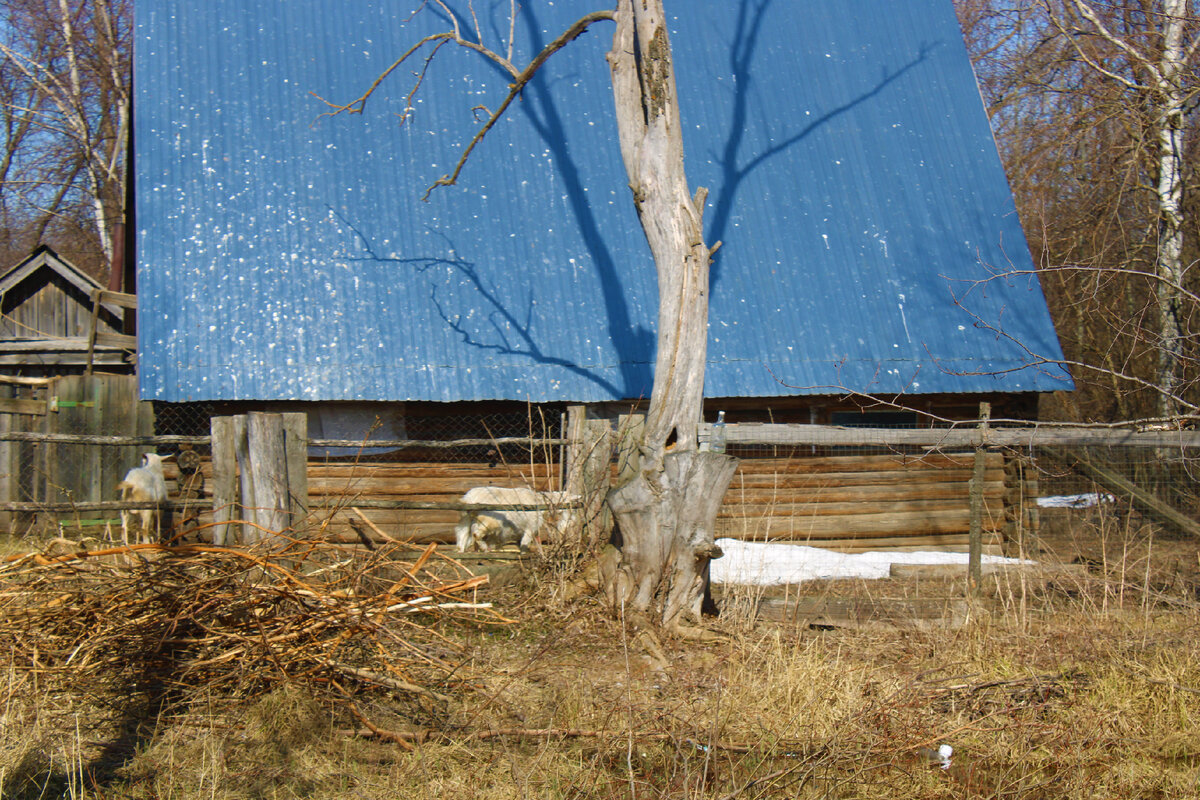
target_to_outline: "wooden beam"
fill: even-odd
[[[0,383],[8,383],[17,385],[34,386],[47,386],[53,382],[55,378],[30,377],[20,376],[0,375]]]
[[[103,333],[97,332],[93,342],[94,346],[105,346],[131,350],[136,349],[137,342],[137,338],[133,335],[110,333]]]
[[[966,601],[961,598],[916,598],[896,599],[846,598],[820,596],[789,598],[766,597],[760,601],[758,615],[764,619],[806,626],[813,625],[834,627],[872,625],[927,625],[951,627],[961,626],[966,618]]]
[[[1190,517],[1180,512],[1165,501],[1150,493],[1141,490],[1126,478],[1115,471],[1095,463],[1084,452],[1072,450],[1067,455],[1074,467],[1112,493],[1128,497],[1133,507],[1170,529],[1196,537],[1200,537],[1200,525]]]
[[[105,445],[110,446],[147,446],[188,444],[193,445],[208,445],[212,439],[208,436],[120,436],[9,431],[0,433],[0,441],[19,441],[45,443]]]
[[[237,505],[238,495],[234,418],[230,416],[214,416],[210,422],[212,449],[212,482],[214,526],[212,534],[213,543],[222,547],[232,541],[230,522],[241,515]]]
[[[47,404],[45,400],[16,399],[10,398],[0,398],[0,413],[39,415],[46,415]]]
[[[728,425],[726,431],[728,444],[766,445],[883,446],[912,446],[939,449],[972,448],[979,446],[1025,447],[1043,445],[1072,446],[1096,445],[1158,447],[1200,447],[1200,430],[1138,431],[1123,429],[1091,429],[1044,425],[1014,428],[992,427],[981,433],[971,421],[971,427],[907,429],[847,428],[829,425],[742,423]],[[701,423],[702,436],[710,435],[711,423]]]

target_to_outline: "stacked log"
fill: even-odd
[[[718,516],[717,536],[758,541],[786,541],[853,552],[874,549],[966,549],[970,518],[969,486],[974,454],[937,453],[920,456],[900,454],[743,459]],[[456,503],[469,488],[487,485],[554,489],[562,484],[557,464],[494,465],[483,463],[310,463],[308,471],[309,504],[313,519],[329,537],[351,539],[362,534],[361,518],[390,537],[420,543],[451,543],[459,512],[453,509],[397,508],[398,504]],[[984,542],[987,552],[999,552],[1005,529],[1006,470],[1002,453],[987,453],[984,491]],[[203,461],[199,472],[207,477],[212,467]]]
[[[783,459],[743,459],[718,517],[718,535],[747,540],[785,541],[852,552],[879,549],[967,549],[970,520],[970,485],[974,454],[939,453],[917,456],[901,454],[837,456]],[[984,483],[984,544],[991,552],[1000,548],[1003,526],[1004,461],[1001,453],[988,453]]]

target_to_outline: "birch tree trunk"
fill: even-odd
[[[1154,86],[1157,103],[1158,179],[1156,190],[1159,212],[1158,273],[1157,296],[1160,318],[1160,343],[1158,366],[1158,381],[1161,389],[1158,410],[1161,417],[1174,417],[1179,411],[1178,392],[1183,354],[1184,331],[1181,308],[1181,296],[1183,292],[1183,225],[1182,210],[1183,194],[1184,114],[1186,95],[1181,80],[1186,61],[1183,40],[1187,0],[1166,0],[1163,27],[1163,47]]]
[[[657,268],[659,299],[656,364],[638,472],[632,480],[610,492],[608,500],[623,541],[607,587],[613,604],[647,614],[666,627],[676,628],[699,617],[710,559],[722,555],[713,538],[717,510],[736,468],[736,460],[725,455],[697,450],[697,426],[701,417],[707,342],[709,267],[714,250],[703,242],[702,219],[706,190],[690,193],[685,174],[678,98],[662,0],[619,0],[614,17],[617,29],[609,56],[620,145],[635,205]]]
[[[1157,212],[1157,234],[1155,266],[1158,336],[1155,380],[1158,392],[1157,412],[1164,418],[1174,417],[1180,412],[1185,333],[1182,306],[1186,291],[1184,284],[1184,131],[1185,115],[1195,96],[1195,66],[1200,40],[1193,31],[1189,40],[1191,0],[1157,0],[1142,7],[1144,26],[1114,26],[1121,18],[1104,17],[1105,6],[1085,0],[1064,0],[1064,9],[1075,12],[1072,18],[1055,14],[1050,0],[1043,0],[1059,30],[1067,36],[1080,59],[1102,76],[1135,93],[1149,118],[1146,126],[1153,139],[1154,200]],[[1086,32],[1109,44],[1114,58],[1105,58],[1083,43],[1089,38],[1077,35]],[[1120,9],[1119,5],[1107,9],[1110,14]]]

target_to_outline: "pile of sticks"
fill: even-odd
[[[464,656],[447,629],[455,625],[494,625],[508,622],[476,595],[487,576],[473,576],[430,546],[418,547],[394,542],[372,551],[299,538],[282,548],[252,550],[195,545],[139,545],[78,552],[38,551],[0,561],[0,652],[6,653],[7,669],[32,672],[40,685],[51,683],[68,691],[114,696],[197,689],[239,697],[255,696],[285,684],[344,699],[382,689],[426,706],[444,702],[455,686]]]

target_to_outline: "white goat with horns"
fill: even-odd
[[[144,537],[146,541],[156,541],[161,539],[161,505],[167,498],[167,489],[163,471],[163,461],[173,456],[163,456],[153,453],[143,453],[142,466],[129,470],[122,481],[117,486],[118,498],[124,502],[144,502],[156,504],[154,509],[121,510],[123,542],[128,546],[130,523],[134,515],[138,516],[140,527],[139,542]]]

